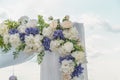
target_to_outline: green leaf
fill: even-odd
[[[15,21],[7,20],[6,19],[4,23],[8,26],[9,29],[16,28],[19,26],[19,23]]]
[[[37,60],[38,64],[42,64],[41,63],[45,54],[46,53],[42,52],[37,55]]]
[[[0,47],[3,48],[4,46],[3,38],[4,37],[0,36]]]
[[[75,66],[77,66],[77,61],[75,59],[74,62]]]
[[[15,60],[18,56],[20,51],[23,51],[26,45],[25,43],[21,43],[21,45],[17,47],[15,51],[13,52],[14,58]]]
[[[3,52],[9,52],[7,51],[11,50],[11,44],[9,42],[8,44],[4,44]]]
[[[21,45],[19,45],[16,49],[16,51],[20,52],[20,51],[24,50],[24,49],[26,45],[25,43],[21,43]]]
[[[15,51],[14,53],[13,51],[14,59],[18,58],[19,52]]]
[[[76,51],[83,51],[84,53],[84,48],[83,47],[78,45],[74,45],[75,52]]]
[[[4,44],[3,38],[4,37],[0,36],[0,46],[3,50],[1,51],[6,52],[8,52],[11,48],[11,44],[10,43],[6,44]]]
[[[41,35],[44,27],[48,27],[50,25],[48,24],[44,21],[43,16],[39,15],[38,16],[38,27],[40,30]]]

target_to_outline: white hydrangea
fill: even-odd
[[[8,26],[3,23],[1,23],[0,26],[0,35],[3,35],[8,34]]]
[[[45,36],[51,38],[52,38],[53,32],[54,34],[54,29],[51,27],[46,27],[48,28],[44,27],[43,30],[42,34],[43,32],[43,36]]]
[[[36,27],[38,22],[36,21],[38,20],[32,19],[31,21],[30,19],[26,25],[28,27]]]
[[[82,63],[85,61],[85,56],[84,52],[78,51],[76,51],[71,54],[75,59],[77,62],[77,64]]]
[[[24,25],[29,21],[29,17],[25,16],[21,16],[23,17],[19,17],[21,18],[17,21],[20,23],[22,24],[20,25]]]
[[[8,34],[4,35],[3,38],[4,44],[8,44],[9,43],[9,39],[10,35]]]
[[[42,45],[42,43],[38,44],[36,44],[38,43],[34,44],[33,50],[35,53],[39,53],[44,49]]]
[[[34,38],[35,42],[40,43],[43,38],[44,37],[38,34],[34,36]]]
[[[28,35],[30,36],[25,36],[25,40],[26,46],[24,52],[29,53],[37,52],[38,53],[42,51],[43,49],[41,41],[43,38],[43,37],[39,35],[34,36],[32,35]]]
[[[61,26],[64,28],[69,28],[73,27],[73,23],[70,21],[65,21],[61,23]]]
[[[67,55],[68,54],[74,49],[73,45],[74,44],[70,42],[66,42],[63,46],[59,48],[59,53],[64,54],[62,55]]]
[[[33,49],[34,51],[39,53],[39,51],[40,53],[43,49],[41,41],[43,38],[43,36],[37,35],[35,37],[34,35],[34,40],[35,44],[32,46],[34,46]]]
[[[64,73],[68,73],[69,74],[73,72],[74,71],[74,67],[75,65],[73,61],[71,60],[63,60],[62,63],[61,67],[61,71]]]
[[[25,41],[26,45],[32,46],[35,42],[34,41],[34,37],[31,33],[29,36],[25,36]]]
[[[9,41],[11,45],[15,48],[19,46],[21,43],[18,32],[17,34],[10,35]]]
[[[67,30],[64,30],[63,33],[65,37],[66,38],[74,40],[78,40],[79,39],[79,35],[78,30],[74,27],[71,28]]]
[[[60,46],[60,44],[64,41],[62,40],[53,40],[55,41],[51,41],[50,46],[50,50],[55,51],[53,52],[57,52]]]
[[[19,32],[24,33],[25,33],[26,27],[25,25],[21,25],[17,28]]]

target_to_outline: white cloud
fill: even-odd
[[[0,22],[1,22],[6,19],[8,18],[8,13],[5,9],[1,8],[0,9]]]
[[[120,27],[116,27],[116,28],[110,25],[110,23],[109,23],[105,20],[98,16],[94,15],[84,14],[86,15],[79,16],[82,17],[79,19],[81,19],[80,21],[84,23],[85,27],[85,31],[86,37],[85,35],[86,40],[86,44],[88,60],[88,67],[89,79],[92,80],[119,80],[120,78],[118,74],[120,71],[118,71],[119,69],[120,64],[118,62],[120,59],[119,60],[120,55],[117,53],[120,53],[120,49],[118,45],[120,45],[119,42],[120,38],[120,34],[116,34],[116,30],[120,29],[118,28]]]
[[[8,1],[7,4],[5,0],[3,3],[5,4],[0,6],[2,8],[3,8],[8,11],[8,15],[9,17],[7,18],[15,19],[15,20],[19,18],[21,16],[27,15],[28,16],[32,18],[36,18],[38,14],[40,14],[44,16],[48,16],[46,17],[53,15],[54,15],[55,11],[54,13],[55,9],[57,11],[60,6],[60,2],[62,1],[58,0],[60,1],[56,0],[50,0],[52,1],[44,0],[20,0],[16,1],[12,1],[12,3]],[[56,7],[57,6],[59,7]]]
[[[84,23],[85,29],[92,30],[106,30],[110,32],[117,33],[115,32],[120,32],[120,24],[116,25],[111,25],[111,22],[110,24],[109,20],[102,18],[102,17],[92,13],[88,14],[90,13],[86,14],[83,14],[75,16],[72,17],[72,20],[75,21],[82,23]]]

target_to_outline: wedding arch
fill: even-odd
[[[5,63],[0,63],[0,67],[3,67],[11,65],[20,63],[30,59],[35,55],[37,55],[37,58],[38,64],[41,64],[41,80],[79,80],[77,79],[83,80],[87,80],[86,57],[85,53],[84,38],[83,25],[78,23],[74,23],[70,21],[69,16],[65,16],[62,20],[58,19],[54,19],[51,15],[48,19],[49,19],[49,22],[45,22],[45,21],[42,16],[38,15],[38,20],[34,19],[30,19],[26,16],[22,16],[18,21],[7,20],[3,21],[0,25],[0,43],[1,51],[5,53],[4,54],[0,54],[0,61],[7,62],[4,64]],[[6,57],[7,60],[10,57],[13,57],[14,63],[11,63],[9,62],[10,60],[7,61],[1,58]],[[11,56],[11,52],[14,55],[12,56]]]

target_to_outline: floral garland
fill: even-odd
[[[18,21],[6,20],[0,24],[0,46],[4,53],[12,49],[10,48],[14,48],[15,50],[13,51],[14,59],[17,58],[20,52],[29,53],[38,53],[38,55],[37,60],[39,64],[42,62],[46,50],[51,52],[55,52],[60,54],[59,61],[61,65],[61,69],[60,70],[62,74],[62,79],[65,80],[76,80],[76,77],[78,77],[83,73],[83,69],[85,69],[81,66],[85,61],[85,57],[84,50],[82,46],[79,38],[79,34],[77,30],[73,25],[73,23],[69,20],[69,16],[65,16],[62,21],[62,24],[59,19],[53,19],[53,17],[49,17],[50,23],[51,24],[46,23],[43,18],[43,17],[39,15],[38,18],[38,20],[32,19],[30,19],[26,16],[21,17]]]

